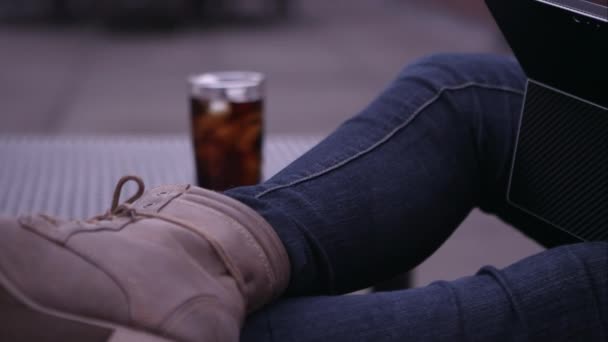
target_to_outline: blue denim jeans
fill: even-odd
[[[502,269],[486,266],[475,275],[448,282],[437,282],[425,287],[385,293],[343,296],[339,294],[371,285],[378,281],[411,269],[435,251],[450,235],[475,206],[497,215],[536,239],[539,233],[507,206],[505,194],[526,78],[513,58],[485,55],[435,55],[423,59],[409,66],[363,111],[347,121],[316,147],[263,184],[229,190],[227,194],[249,205],[265,217],[276,230],[288,251],[292,268],[291,282],[284,298],[249,317],[243,331],[242,341],[336,341],[608,341],[608,242],[590,242],[554,247]]]

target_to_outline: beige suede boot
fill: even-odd
[[[284,247],[269,224],[257,213],[240,202],[220,194],[192,186],[162,186],[144,193],[142,180],[133,176],[126,176],[117,184],[111,211],[88,221],[63,221],[43,215],[0,220],[0,341],[82,341],[143,342],[166,341],[203,342],[237,342],[246,313],[254,311],[280,295],[286,287],[289,279],[289,261]],[[121,188],[128,181],[136,181],[140,187],[138,193],[123,204],[117,204]]]

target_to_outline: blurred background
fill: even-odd
[[[444,52],[471,52],[510,53],[482,0],[229,0],[0,0],[0,134],[93,135],[187,135],[189,131],[186,76],[212,70],[244,69],[264,72],[269,78],[266,115],[266,133],[327,134],[345,119],[355,114],[382,90],[404,65],[428,54]],[[414,285],[423,285],[438,279],[452,279],[475,272],[483,264],[493,264],[500,267],[540,250],[538,246],[494,218],[475,211],[441,249],[415,271]]]

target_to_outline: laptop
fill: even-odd
[[[528,78],[523,108],[520,117],[519,130],[513,157],[507,199],[512,207],[539,220],[575,241],[608,240],[608,0],[485,0],[489,9]]]

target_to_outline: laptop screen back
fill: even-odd
[[[564,232],[578,240],[608,240],[608,62],[608,50],[606,40],[608,33],[608,7],[605,0],[486,0],[487,4],[529,79],[524,102],[513,160],[507,199],[512,206],[553,227],[554,232],[541,230],[546,235],[535,238],[540,241],[558,236],[562,239]]]
[[[529,78],[574,95],[606,108],[608,104],[607,92],[608,86],[608,45],[605,40],[608,35],[608,8],[602,5],[608,0],[593,0],[594,2],[579,0],[486,0],[491,12],[522,67]]]

